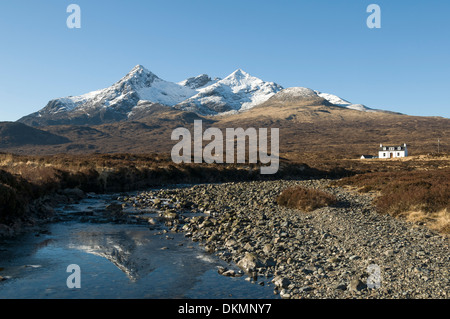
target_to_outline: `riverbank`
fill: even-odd
[[[0,223],[0,239],[5,238],[12,238],[28,232],[38,231],[54,220],[56,214],[55,209],[62,205],[76,204],[82,199],[86,198],[88,194],[77,188],[72,189],[65,189],[53,192],[35,199],[22,197],[23,202],[20,202],[20,207],[8,208],[11,209],[15,209],[16,211],[9,214],[8,218],[4,223]]]
[[[161,217],[166,218],[171,232],[181,232],[203,246],[206,251],[239,266],[252,280],[262,283],[269,278],[277,287],[275,292],[286,298],[448,298],[450,293],[450,277],[449,238],[422,227],[386,215],[380,215],[372,205],[373,195],[353,193],[339,187],[331,187],[328,179],[304,181],[261,181],[219,184],[205,184],[188,187],[141,192],[134,196],[119,198],[125,207],[134,207],[138,209],[156,208],[161,210]],[[304,213],[297,210],[279,207],[276,203],[276,199],[283,189],[296,185],[320,189],[335,195],[338,201],[334,206],[321,208],[309,213]],[[186,211],[203,212],[203,216],[185,217]],[[163,207],[162,198],[173,204],[173,208]]]

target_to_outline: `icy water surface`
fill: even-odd
[[[222,266],[238,270],[205,251],[181,233],[163,233],[160,228],[152,230],[145,226],[121,224],[83,222],[71,220],[51,224],[43,231],[30,233],[13,240],[0,242],[0,276],[7,279],[0,281],[0,298],[39,298],[67,299],[144,298],[213,298],[217,299],[248,298],[278,298],[273,293],[273,284],[259,285],[245,280],[246,277],[231,278],[222,276],[217,273],[217,267]],[[66,268],[72,264],[78,264],[81,270],[81,289],[68,289],[66,282],[69,275]],[[104,206],[109,197],[98,197],[85,200],[75,207],[84,210],[88,207]]]

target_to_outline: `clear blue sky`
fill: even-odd
[[[432,115],[450,117],[450,0],[411,1],[391,0],[281,0],[277,1],[255,0],[166,0],[162,1],[44,0],[1,0],[0,5],[0,121],[12,121],[42,108],[53,98],[81,94],[106,87],[118,80],[137,64],[141,64],[165,80],[176,82],[202,73],[224,77],[238,68],[267,81],[273,81],[285,87],[302,86],[337,95],[354,103],[415,115]],[[382,29],[368,29],[366,7],[374,2],[381,7]],[[68,29],[66,8],[73,2],[81,7],[81,29]]]

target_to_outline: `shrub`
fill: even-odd
[[[277,199],[278,205],[284,206],[289,208],[298,209],[307,212],[309,212],[319,208],[332,205],[337,202],[335,195],[330,194],[323,191],[313,189],[309,189],[299,186],[298,186],[285,189]]]
[[[8,223],[12,219],[19,217],[24,213],[25,205],[26,200],[28,195],[32,193],[32,190],[29,184],[24,180],[20,178],[16,177],[9,173],[2,170],[0,170],[0,223]]]

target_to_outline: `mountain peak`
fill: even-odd
[[[147,69],[143,65],[138,64],[127,74],[119,81],[116,83],[120,85],[127,84],[131,85],[135,89],[142,87],[147,87],[151,85],[156,79],[160,78]]]
[[[319,98],[317,94],[312,90],[308,88],[302,87],[292,87],[284,89],[283,89],[276,94],[270,99],[273,101],[286,102],[290,101],[307,100],[315,99]]]
[[[249,74],[243,70],[244,69],[239,68],[237,69],[232,73],[235,74],[246,74],[244,75]]]
[[[246,72],[240,68],[236,70],[227,77],[231,77],[236,78],[241,78],[250,77],[250,74]]]
[[[147,75],[151,74],[154,75],[154,74],[143,66],[139,64],[138,63],[127,75],[127,76],[130,75],[143,74]]]
[[[145,70],[145,67],[143,65],[139,64],[135,66],[132,70]]]
[[[300,97],[309,96],[316,96],[317,94],[312,90],[308,88],[302,87],[291,87],[289,88],[284,89],[279,93],[288,94],[294,96],[302,96]]]
[[[232,73],[222,80],[217,83],[219,83],[233,87],[253,87],[262,85],[265,83],[272,83],[270,82],[265,82],[262,80],[256,77],[252,76],[248,73],[241,69],[237,69]]]

